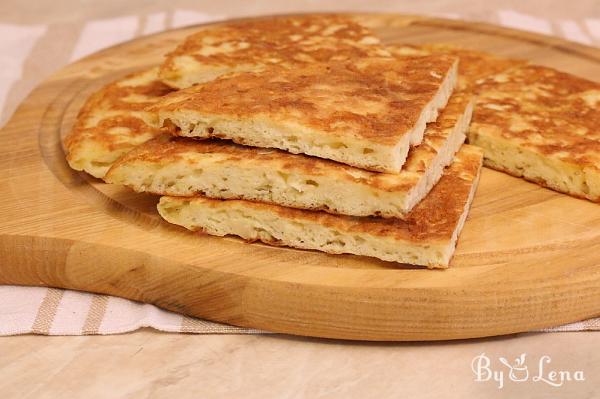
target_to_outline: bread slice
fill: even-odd
[[[143,119],[150,117],[143,109],[154,103],[162,96],[172,91],[169,87],[157,80],[158,67],[135,73],[108,85],[92,95],[82,107],[72,130],[65,139],[65,147],[67,154],[67,160],[72,169],[84,171],[98,178],[102,178],[115,160],[136,146],[158,135],[162,130],[147,125]]]
[[[549,68],[532,65],[522,60],[501,58],[481,52],[444,45],[429,45],[417,46],[388,46],[391,53],[398,55],[416,55],[449,54],[460,58],[458,88],[479,95],[469,135],[469,142],[484,149],[485,153],[484,165],[528,180],[563,193],[600,203],[600,107],[600,83],[591,81]]]
[[[347,253],[375,257],[382,260],[426,266],[432,268],[447,268],[453,254],[459,233],[464,223],[477,185],[482,159],[481,149],[466,145],[458,153],[455,160],[438,183],[424,200],[415,207],[408,220],[373,218],[362,218],[334,215],[328,213],[302,210],[243,200],[219,200],[202,197],[162,197],[158,206],[159,213],[168,222],[179,225],[193,231],[202,231],[216,236],[235,235],[251,241],[257,240],[274,245],[282,245],[304,249],[314,249],[330,253]]]
[[[389,53],[398,56],[414,56],[437,55],[444,54],[454,56],[460,58],[457,85],[457,89],[473,93],[477,93],[477,87],[486,79],[497,74],[504,72],[512,68],[525,65],[527,61],[500,57],[488,53],[459,47],[447,44],[441,44],[408,45],[390,45],[385,47]]]
[[[484,149],[486,166],[535,182],[545,187],[600,203],[600,84],[546,67],[531,65],[523,65],[490,78],[479,86],[480,93],[469,134],[469,142]]]
[[[435,121],[439,110],[445,106],[452,92],[456,78],[457,58],[450,56],[437,56],[365,58],[351,62],[310,64],[291,69],[274,67],[259,73],[242,73],[222,78],[170,94],[147,110],[155,113],[159,126],[176,125],[178,136],[204,138],[214,137],[232,140],[237,143],[250,146],[282,149],[292,153],[301,153],[333,160],[367,170],[398,173],[405,161],[410,146],[421,143],[426,123]]]
[[[314,15],[273,17],[235,21],[221,24],[209,25],[188,37],[172,52],[168,54],[160,69],[160,77],[164,83],[178,89],[186,88],[198,83],[207,82],[225,74],[239,72],[260,72],[266,67],[274,65],[289,67],[300,64],[335,61],[387,54],[378,47],[379,39],[373,36],[372,32],[349,17],[338,15]]]
[[[411,149],[407,162],[399,174],[389,174],[366,171],[332,161],[301,155],[296,155],[277,150],[239,146],[223,140],[196,140],[165,136],[149,141],[132,151],[116,162],[106,175],[105,182],[126,185],[139,192],[149,192],[162,195],[189,196],[200,194],[213,198],[253,200],[297,208],[328,211],[332,213],[359,216],[369,216],[374,215],[403,218],[427,194],[442,175],[444,167],[450,164],[454,155],[465,140],[472,110],[471,97],[455,93],[436,121],[427,125],[423,143]]]

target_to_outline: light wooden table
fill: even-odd
[[[44,398],[65,397],[106,398],[127,397],[176,398],[267,397],[288,398],[377,397],[450,398],[454,397],[591,398],[600,396],[600,333],[542,333],[468,341],[436,343],[359,343],[311,339],[277,335],[193,335],[158,333],[147,329],[130,334],[110,336],[57,337],[25,336],[0,338],[0,398]],[[0,24],[48,25],[43,40],[25,60],[21,79],[9,88],[3,121],[31,88],[46,76],[66,63],[76,45],[76,38],[87,20],[132,15],[149,15],[178,8],[209,16],[229,17],[267,13],[317,10],[388,11],[430,14],[496,22],[512,12],[525,23],[530,22],[542,29],[549,25],[553,33],[561,34],[571,21],[600,18],[600,2],[593,0],[571,2],[538,0],[529,2],[513,0],[484,2],[439,0],[424,2],[350,1],[343,4],[332,0],[325,1],[283,2],[268,1],[246,2],[229,0],[213,1],[172,0],[159,5],[139,0],[124,2],[118,1],[86,2],[84,6],[73,0],[40,1],[23,4],[20,0],[3,0],[0,4]],[[472,359],[483,352],[492,359],[495,370],[504,370],[497,359],[502,355],[511,361],[524,352],[532,375],[537,374],[539,357],[547,354],[553,361],[544,370],[583,370],[586,380],[582,382],[568,382],[558,389],[543,382],[506,382],[501,390],[494,381],[476,382],[471,367]],[[598,39],[590,32],[583,33],[596,43]]]
[[[600,364],[598,353],[600,333],[544,333],[468,341],[437,343],[356,343],[275,335],[190,335],[161,333],[145,330],[130,334],[113,336],[48,337],[30,336],[0,338],[0,398],[122,398],[302,398],[496,398],[595,398],[600,396]],[[512,361],[525,351],[531,377],[537,374],[537,362],[542,355],[549,355],[552,361],[545,370],[584,370],[585,382],[568,382],[558,389],[542,382],[506,382],[501,390],[495,382],[475,382],[471,367],[472,359],[483,352],[491,358],[496,370],[504,370],[498,361],[500,355]]]

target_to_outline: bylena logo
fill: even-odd
[[[575,371],[561,370],[555,370],[550,366],[551,360],[550,356],[546,355],[541,356],[534,364],[537,368],[533,367],[530,369],[527,363],[527,354],[523,353],[512,362],[503,357],[499,357],[498,362],[502,365],[497,369],[494,368],[491,360],[484,352],[472,359],[471,367],[474,374],[476,382],[483,382],[492,381],[497,384],[498,389],[502,389],[505,385],[505,381],[511,381],[516,383],[530,381],[537,383],[544,383],[554,387],[560,387],[569,382],[578,382],[585,381],[584,371],[579,370]]]

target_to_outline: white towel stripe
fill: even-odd
[[[127,40],[134,38],[139,23],[137,16],[126,16],[110,19],[97,20],[86,23],[73,52],[70,59],[71,62],[84,57],[97,51]]]
[[[4,24],[0,23],[0,111],[4,110],[4,104],[8,93],[13,83],[19,80],[21,76],[23,64],[37,40],[46,32],[47,27],[43,25],[22,25]]]
[[[551,23],[547,20],[511,10],[500,10],[498,13],[499,20],[501,25],[512,28],[546,34],[552,34],[552,28]]]
[[[30,332],[43,300],[48,292],[48,288],[32,287],[10,286],[0,286],[0,335],[10,335],[28,333]]]
[[[595,39],[600,41],[600,19],[586,19],[585,18],[584,23],[590,35]]]
[[[166,331],[180,331],[182,316],[177,314],[162,310],[151,305],[131,301],[116,297],[111,297],[108,302],[105,314],[99,329],[101,331],[122,332],[131,331],[143,327],[149,327],[159,325]]]
[[[176,28],[193,25],[210,22],[222,19],[225,17],[200,12],[191,10],[184,10],[176,9],[173,15],[172,22],[172,28]]]
[[[166,29],[166,15],[166,12],[156,13],[145,16],[144,22],[143,31],[142,30],[143,35],[147,35],[155,33],[162,31]]]
[[[66,290],[57,309],[53,324],[50,329],[49,334],[54,335],[78,335],[81,331],[86,319],[93,295],[88,293]]]
[[[564,21],[559,21],[559,25],[563,33],[564,37],[570,40],[578,42],[585,44],[590,45],[592,44],[592,40],[581,28],[575,21],[571,20],[562,20]]]

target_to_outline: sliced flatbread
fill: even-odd
[[[376,45],[380,42],[369,30],[348,17],[337,15],[308,15],[289,17],[272,17],[237,21],[207,26],[189,37],[171,53],[168,54],[160,70],[160,77],[166,84],[179,89],[186,88],[198,83],[207,82],[227,73],[242,72],[258,72],[271,65],[290,67],[297,64],[324,62],[382,55],[382,50]]]
[[[143,120],[152,116],[143,110],[157,101],[162,96],[172,91],[169,87],[157,80],[158,67],[141,72],[132,74],[106,86],[91,96],[81,109],[73,128],[65,140],[65,146],[67,153],[67,160],[72,169],[84,171],[98,178],[102,178],[115,160],[136,146],[158,135],[162,130],[147,125]]]
[[[291,69],[273,67],[260,73],[242,73],[221,78],[168,95],[147,110],[155,113],[159,126],[177,126],[176,134],[184,137],[217,138],[229,139],[239,144],[278,149],[330,159],[364,169],[383,172],[398,173],[405,161],[410,146],[421,143],[426,123],[435,121],[439,110],[445,106],[452,92],[456,78],[457,58],[440,54],[436,56],[370,58],[355,60],[351,62],[310,64]]]
[[[458,88],[479,95],[469,135],[469,142],[484,149],[485,155],[484,165],[537,183],[545,187],[574,196],[600,202],[600,83],[591,81],[549,68],[532,65],[524,61],[497,57],[485,53],[443,45],[426,45],[422,46],[389,46],[391,53],[408,55],[449,54],[460,58]]]
[[[469,142],[483,148],[485,153],[485,165],[534,182],[557,191],[598,202],[600,201],[600,83],[594,82],[541,66],[525,65],[509,70],[492,78],[481,84],[469,136]]]
[[[202,231],[216,236],[235,235],[251,241],[257,240],[274,245],[282,245],[304,249],[314,249],[330,253],[347,253],[375,257],[382,260],[426,266],[432,268],[447,268],[454,251],[457,238],[466,218],[476,188],[482,160],[481,150],[472,146],[464,145],[458,153],[453,163],[427,197],[417,205],[407,220],[342,216],[321,212],[302,210],[243,200],[219,200],[202,197],[162,197],[158,206],[159,213],[167,221],[194,231]]]
[[[444,167],[449,165],[465,139],[471,116],[472,104],[470,97],[456,93],[435,122],[427,125],[423,143],[411,149],[407,162],[399,175],[366,171],[332,161],[301,155],[290,154],[279,150],[239,146],[223,140],[197,140],[167,136],[154,139],[131,151],[114,164],[105,177],[106,182],[130,186],[134,191],[174,196],[190,196],[201,194],[212,198],[253,200],[297,208],[328,211],[332,213],[356,216],[378,216],[404,218],[417,203],[423,199],[442,175]]]
[[[390,45],[385,48],[392,54],[399,56],[405,56],[445,54],[455,56],[460,59],[457,85],[456,89],[476,93],[478,85],[482,83],[485,79],[497,74],[501,73],[509,69],[526,64],[526,61],[514,59],[503,58],[483,52],[459,47],[447,44],[426,44],[422,45]]]

